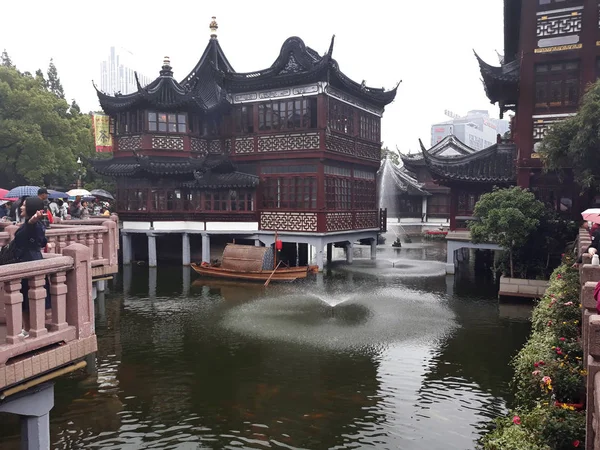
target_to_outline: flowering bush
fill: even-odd
[[[532,317],[532,335],[513,361],[515,371],[513,386],[516,392],[515,399],[517,409],[508,416],[497,420],[496,429],[483,438],[483,445],[486,450],[512,449],[517,450],[522,448],[560,450],[580,447],[585,439],[585,412],[579,410],[585,396],[583,357],[580,340],[581,332],[580,324],[581,308],[579,297],[579,272],[572,268],[573,256],[563,256],[563,262],[553,273],[546,294],[535,307]]]

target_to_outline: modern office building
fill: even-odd
[[[110,95],[114,95],[116,93],[127,94],[138,91],[135,75],[136,70],[133,63],[133,53],[121,48],[118,49],[111,46],[109,56],[106,60],[101,62],[100,69],[100,90]],[[138,72],[138,78],[141,85],[145,86],[150,83],[152,79]]]
[[[434,146],[441,142],[445,137],[453,135],[460,141],[475,150],[481,150],[491,146],[496,143],[498,133],[503,137],[509,129],[509,122],[506,120],[491,118],[487,110],[473,110],[468,112],[466,116],[460,116],[448,111],[444,112],[453,120],[434,124],[431,128],[431,146]]]

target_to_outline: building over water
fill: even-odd
[[[283,43],[280,53],[270,67],[250,73],[236,73],[217,40],[217,23],[213,19],[208,45],[195,66],[182,81],[176,81],[169,58],[165,58],[159,76],[146,87],[138,80],[136,92],[124,95],[110,95],[98,89],[97,94],[103,109],[112,119],[115,146],[113,158],[93,162],[95,171],[117,178],[118,210],[127,240],[128,233],[143,232],[149,236],[149,262],[153,265],[154,239],[162,233],[183,232],[184,248],[189,245],[188,234],[203,234],[203,260],[207,260],[210,235],[228,233],[270,244],[276,231],[282,239],[305,255],[307,243],[315,247],[317,263],[322,267],[323,246],[335,243],[350,246],[358,239],[375,239],[382,223],[376,197],[376,174],[380,164],[380,122],[385,107],[395,99],[397,86],[390,90],[369,87],[348,78],[333,57],[334,40],[322,56],[297,37],[291,37]]]

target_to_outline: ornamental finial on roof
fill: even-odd
[[[164,57],[161,73],[160,71],[161,76],[171,76],[173,75],[172,68],[170,62],[170,58],[167,56]]]
[[[216,16],[212,16],[212,20],[209,25],[211,33],[211,38],[216,39],[217,37],[218,24],[217,24],[216,20]]]

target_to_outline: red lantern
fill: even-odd
[[[275,245],[275,247],[277,251],[281,251],[282,249],[282,241],[280,240],[276,240]]]

